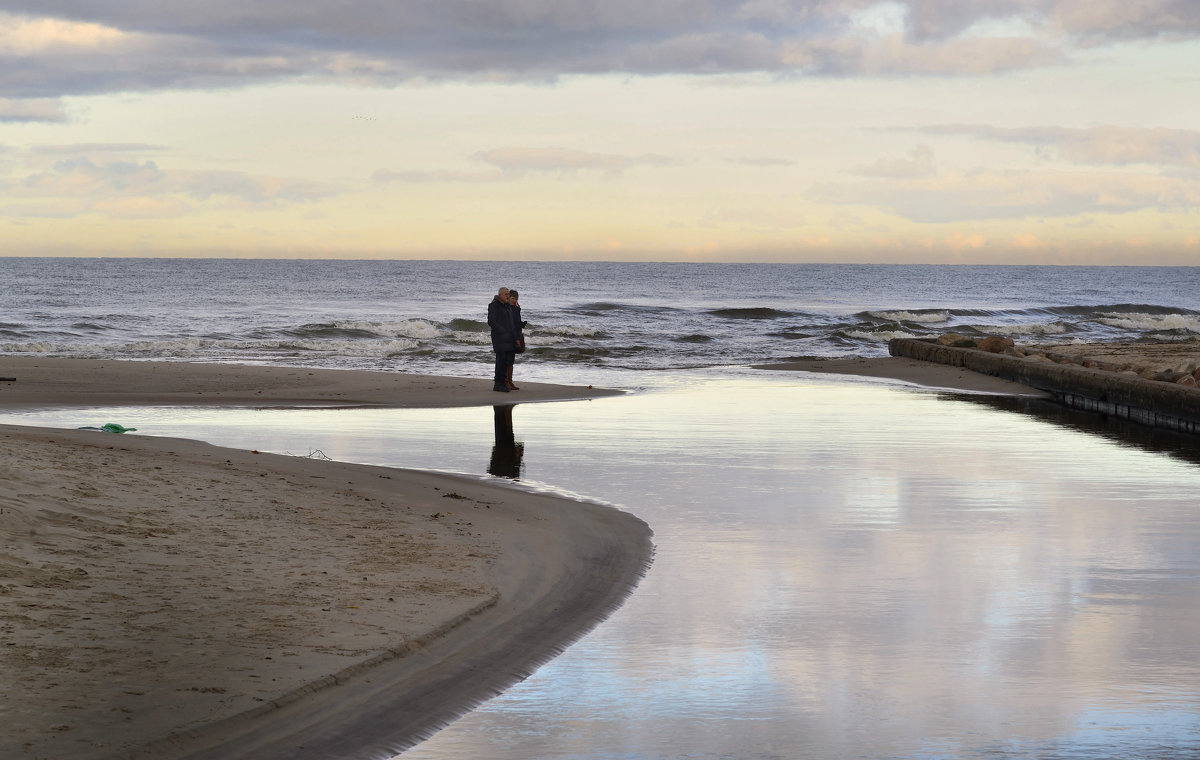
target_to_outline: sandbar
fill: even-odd
[[[1042,397],[1049,397],[1047,393],[1023,384],[994,377],[962,368],[902,357],[848,357],[850,358],[811,359],[756,365],[754,369],[847,375],[887,380],[895,380],[928,388],[989,394]]]
[[[537,668],[619,606],[644,573],[652,554],[652,532],[642,520],[618,509],[521,490],[496,481],[229,449],[181,439],[0,424],[0,724],[0,758],[311,758],[378,757],[403,750]],[[612,391],[532,383],[513,394],[492,393],[489,382],[471,379],[232,365],[0,357],[0,401],[0,408],[146,404],[454,406],[586,398]]]
[[[350,406],[409,407],[457,407],[582,399],[621,394],[620,390],[521,382],[519,392],[503,393],[493,391],[490,378],[484,379],[354,370],[337,370],[280,366],[180,362],[50,358],[35,356],[0,356],[0,408],[104,406],[212,405],[326,407]]]

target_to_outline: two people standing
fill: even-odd
[[[493,390],[499,392],[507,392],[520,389],[511,382],[516,353],[524,351],[523,328],[525,324],[521,319],[521,310],[517,299],[518,293],[502,286],[488,306],[488,324],[491,331],[491,339],[496,358]]]

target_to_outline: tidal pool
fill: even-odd
[[[627,397],[497,408],[418,410],[310,410],[112,409],[3,415],[8,423],[74,426],[116,422],[149,434],[198,438],[222,445],[512,479],[516,487],[556,490],[615,505],[643,517],[655,531],[656,560],[637,590],[612,617],[528,678],[404,754],[405,760],[571,758],[642,760],[662,758],[1180,758],[1200,751],[1200,466],[1177,455],[974,398],[872,383],[774,376],[680,381]]]

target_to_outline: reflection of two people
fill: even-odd
[[[516,441],[512,421],[512,412],[515,405],[493,406],[494,413],[495,441],[488,470],[489,474],[500,477],[519,479],[522,463],[524,444]]]

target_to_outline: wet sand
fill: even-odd
[[[1044,397],[1049,394],[1025,385],[997,378],[956,367],[900,357],[863,358],[855,357],[840,359],[815,359],[771,364],[755,365],[756,369],[780,371],[795,371],[847,375],[901,381],[925,387],[984,393]]]
[[[490,379],[403,374],[399,372],[378,372],[249,365],[151,361],[147,362],[0,356],[0,408],[14,408],[78,406],[157,405],[319,406],[452,407],[591,398],[620,394],[619,390],[521,382],[519,392],[494,393]]]
[[[0,699],[0,758],[375,757],[404,748],[530,672],[612,611],[637,583],[651,556],[650,530],[640,519],[614,509],[516,490],[486,481],[222,448],[186,440],[0,425],[0,677],[6,686]],[[243,366],[0,358],[0,398],[0,407],[23,408],[104,404],[160,404],[450,406],[589,397],[613,392],[527,383],[517,394],[492,393],[489,383],[471,379]]]

